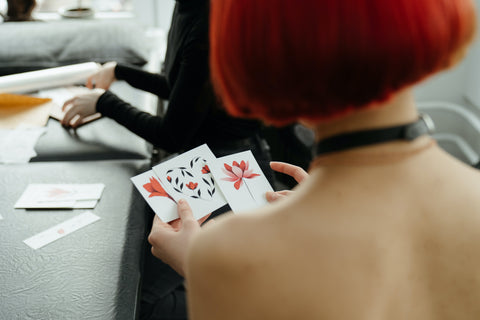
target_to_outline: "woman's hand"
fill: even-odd
[[[88,78],[86,82],[86,87],[90,89],[97,88],[107,90],[114,81],[116,81],[115,74],[115,68],[117,64],[116,62],[107,62],[102,66],[100,70],[93,75]]]
[[[286,163],[282,162],[270,162],[270,167],[271,165],[272,170],[282,173],[286,174],[294,178],[297,183],[300,183],[305,180],[309,176],[307,172],[300,167]],[[267,201],[272,202],[282,198],[294,192],[286,189],[282,191],[274,192],[267,192],[266,195]]]
[[[186,200],[180,199],[178,202],[178,213],[180,218],[168,223],[163,222],[158,216],[155,216],[150,234],[148,240],[152,247],[151,251],[153,255],[169,265],[181,275],[185,276],[185,266],[188,249],[192,236],[200,230],[200,225],[210,216],[208,215],[196,221],[193,216],[192,210]]]
[[[96,113],[96,105],[99,98],[106,90],[100,89],[94,89],[89,92],[75,97],[66,101],[61,109],[66,112],[61,122],[62,126],[75,128],[82,124],[83,120],[87,117]]]

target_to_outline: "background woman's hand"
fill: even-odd
[[[300,183],[305,180],[309,176],[307,172],[300,167],[286,163],[282,162],[270,162],[270,167],[271,165],[272,170],[282,173],[286,174],[294,178],[297,183]],[[286,190],[282,191],[272,192],[267,192],[266,195],[267,201],[272,202],[289,195],[294,191]]]
[[[115,76],[115,68],[117,64],[116,62],[106,62],[101,68],[98,72],[88,78],[86,82],[86,87],[90,89],[97,88],[107,90],[116,79]]]
[[[192,210],[186,200],[180,199],[178,202],[178,213],[180,218],[168,223],[163,222],[158,216],[155,216],[150,234],[148,240],[152,247],[151,251],[153,255],[169,265],[181,275],[184,276],[185,272],[185,267],[187,254],[190,241],[193,235],[200,230],[200,225],[210,216],[208,215],[196,221],[193,216]]]
[[[82,124],[83,119],[87,117],[96,113],[96,105],[99,98],[106,90],[100,89],[94,89],[89,92],[75,97],[66,101],[61,109],[66,112],[61,122],[62,126],[75,128]]]

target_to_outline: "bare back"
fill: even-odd
[[[311,177],[299,188],[294,196],[271,206],[260,214],[238,216],[221,221],[198,236],[189,265],[188,278],[192,285],[189,289],[190,308],[192,319],[390,319],[457,319],[480,319],[480,173],[454,160],[434,145],[420,153],[401,160],[372,165],[357,162],[322,166],[311,171]]]

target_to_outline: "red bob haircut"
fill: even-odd
[[[210,54],[212,78],[215,88],[226,108],[234,116],[260,118],[267,122],[280,125],[303,119],[317,122],[340,117],[355,111],[370,107],[389,98],[393,93],[457,62],[475,34],[476,22],[473,0],[241,0],[211,0],[210,25],[211,50]]]

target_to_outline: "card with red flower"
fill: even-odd
[[[15,208],[35,209],[60,208],[94,208],[101,196],[105,187],[105,185],[101,183],[87,184],[41,184],[31,183],[27,187],[15,204]]]
[[[251,151],[242,152],[218,158],[216,162],[211,164],[210,169],[215,179],[227,200],[234,213],[255,209],[268,203],[264,194],[268,191],[274,191],[260,168]]]
[[[175,200],[166,192],[153,170],[148,171],[131,178],[131,180],[140,193],[155,213],[160,217],[162,221],[167,222],[174,220],[178,218],[177,207]]]
[[[204,144],[180,155],[174,158],[161,163],[153,168],[153,170],[160,180],[166,191],[177,201],[182,198],[186,199],[192,208],[193,213],[195,218],[198,219],[227,204],[225,199],[210,171],[210,164],[215,162],[216,158],[206,144]]]

